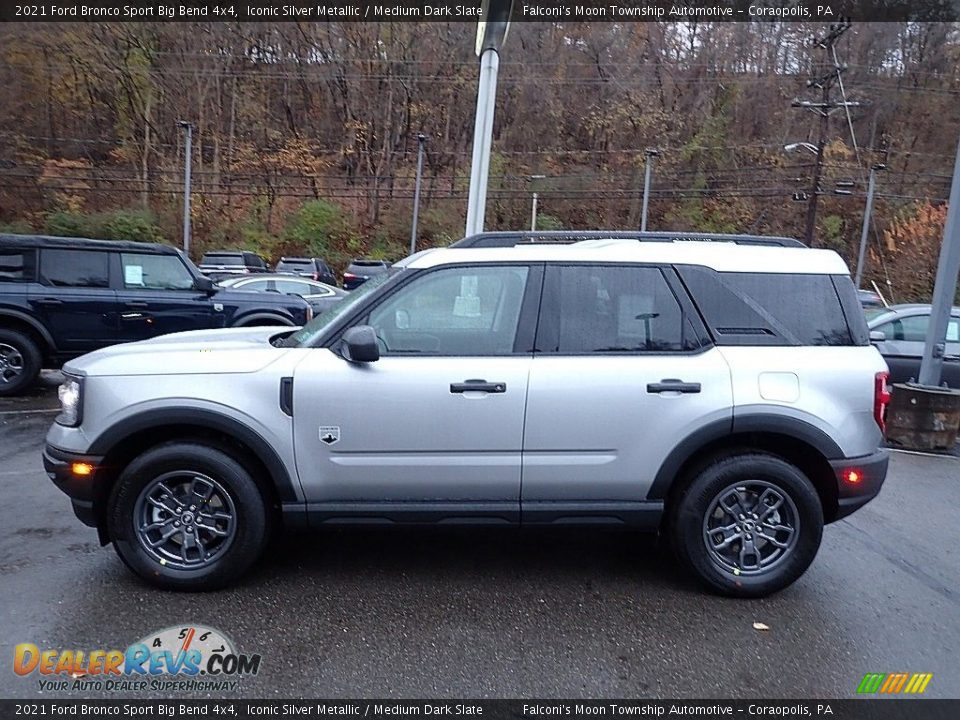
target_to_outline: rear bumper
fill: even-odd
[[[838,485],[838,510],[835,520],[848,516],[875,498],[879,492],[886,477],[890,455],[886,449],[882,448],[871,455],[832,461],[830,463],[834,471]],[[854,472],[857,479],[854,481]]]
[[[47,444],[43,452],[43,462],[45,471],[54,484],[71,499],[75,515],[85,524],[92,527],[97,526],[94,509],[95,485],[98,471],[103,458],[99,456],[83,455],[63,450]],[[93,471],[87,475],[78,475],[74,473],[72,467],[74,463],[85,463],[93,466]]]

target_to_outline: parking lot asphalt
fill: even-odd
[[[827,528],[820,553],[810,570],[793,587],[765,600],[737,601],[704,594],[649,537],[601,531],[435,530],[346,530],[281,538],[240,586],[211,594],[161,592],[138,583],[109,548],[100,548],[95,532],[74,519],[67,500],[44,475],[40,452],[55,402],[52,381],[26,398],[0,401],[0,698],[67,697],[70,692],[40,692],[36,674],[22,679],[11,671],[14,645],[29,641],[43,648],[122,649],[154,630],[194,622],[223,630],[243,652],[262,654],[261,673],[244,679],[231,697],[444,697],[448,698],[627,697],[852,697],[865,672],[933,672],[928,697],[960,697],[960,567],[958,505],[960,498],[960,459],[896,453],[881,497],[858,513]]]

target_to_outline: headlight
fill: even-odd
[[[69,427],[75,427],[79,425],[82,419],[83,379],[65,375],[65,379],[58,389],[58,394],[61,407],[61,411],[55,420],[58,424]]]

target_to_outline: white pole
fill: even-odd
[[[882,167],[874,165],[871,169],[870,173],[867,197],[857,263],[854,283],[856,288],[860,289],[861,285],[867,243],[871,220],[874,198],[876,179],[876,171]]]
[[[538,207],[538,193],[533,191],[532,198],[531,225],[531,231],[536,231],[536,226]]]
[[[414,203],[410,244],[410,255],[415,253],[418,225],[418,220],[420,200],[423,165],[424,155],[424,146],[426,138],[422,133],[418,135],[418,144],[419,142],[415,187]]]
[[[186,132],[184,170],[183,229],[183,245],[184,253],[189,257],[191,235],[190,212],[191,188],[192,144],[192,125],[188,123],[184,125]]]
[[[960,141],[958,146],[947,215],[934,289],[930,320],[919,374],[918,383],[922,385],[935,386],[940,384],[945,347],[946,335],[960,271]]]
[[[469,236],[483,231],[493,125],[499,57],[498,52],[492,49],[486,49],[480,57],[480,72],[477,101],[470,183],[465,235]]]
[[[656,153],[648,151],[646,154],[646,161],[645,176],[643,196],[641,222],[640,232],[646,231],[648,214],[649,196],[651,183],[652,167]]]

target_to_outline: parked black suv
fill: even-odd
[[[234,291],[215,287],[179,250],[168,246],[142,243],[36,236],[0,235],[0,396],[15,394],[30,385],[43,367],[58,367],[71,358],[112,344],[140,340],[171,332],[226,327],[274,325],[299,326],[312,319],[312,310],[304,299],[288,295]]]
[[[311,278],[313,280],[334,286],[338,285],[334,271],[322,258],[294,257],[282,257],[275,267],[275,272],[293,274]]]
[[[215,280],[228,276],[238,274],[261,273],[269,272],[269,268],[266,262],[254,252],[237,250],[219,250],[205,253],[201,259],[199,266],[199,271]]]
[[[390,263],[382,260],[358,259],[354,259],[348,266],[343,275],[343,288],[347,290],[352,290],[362,284],[373,276],[385,273],[389,270]]]

